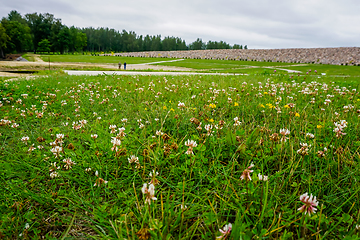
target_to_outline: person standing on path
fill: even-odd
[[[121,62],[118,63],[118,68],[121,69]]]
[[[124,70],[126,70],[126,62],[124,62]]]

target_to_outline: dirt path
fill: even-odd
[[[39,62],[43,63],[44,61],[38,56],[40,55],[35,55],[34,53],[33,57],[35,61],[35,62]]]

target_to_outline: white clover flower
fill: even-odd
[[[55,159],[56,158],[62,155],[59,154],[63,151],[63,148],[60,146],[57,146],[53,147],[50,151],[55,155]]]
[[[21,138],[21,141],[25,143],[26,145],[28,140],[29,142],[29,137],[27,136],[25,136]]]
[[[300,196],[300,201],[304,203],[305,204],[301,207],[297,210],[306,214],[307,212],[310,217],[311,213],[316,213],[317,209],[314,207],[318,206],[318,202],[315,195],[314,197],[311,193],[310,197],[307,192],[304,194]]]
[[[147,183],[144,183],[142,188],[141,190],[142,192],[145,196],[145,203],[151,204],[151,200],[156,200],[158,199],[154,196],[155,194],[155,186],[153,184],[149,184],[149,187],[147,187]]]
[[[75,162],[70,159],[72,158],[65,158],[67,159],[63,159],[64,164],[65,162],[64,168],[67,169],[67,170],[72,168],[72,166],[76,164]]]
[[[34,144],[31,144],[33,145],[29,147],[28,152],[32,152],[32,151],[36,150],[36,147],[35,149]]]
[[[234,122],[234,126],[240,126],[241,124],[241,122],[240,122],[238,117],[235,117],[234,120],[235,124]]]
[[[161,130],[156,130],[156,135],[160,136],[164,134]]]
[[[180,108],[185,108],[185,104],[179,101],[178,106]]]
[[[227,236],[228,235],[230,234],[232,228],[232,224],[230,223],[226,225],[222,228],[224,229],[219,229],[219,230],[221,234],[222,235],[216,238],[220,239],[224,239],[223,238],[225,239]]]
[[[148,176],[153,177],[154,175],[154,177],[160,174],[158,173],[160,172],[158,172],[154,170],[148,174],[150,175]]]
[[[129,163],[139,163],[139,161],[138,157],[134,156],[136,155],[131,155],[130,158],[128,158]]]
[[[313,138],[316,136],[314,134],[310,133],[306,133],[306,137],[314,139]]]
[[[115,146],[120,146],[121,144],[121,140],[120,139],[115,137],[111,137],[112,141],[111,139],[111,143]]]
[[[52,179],[57,177],[60,175],[55,171],[54,171],[50,173],[50,176]]]
[[[59,139],[63,139],[64,138],[64,134],[56,134],[56,138]]]
[[[258,179],[261,181],[268,181],[268,176],[264,175],[261,175],[259,172],[258,177]]]
[[[185,143],[185,146],[191,147],[195,148],[193,147],[197,147],[197,145],[196,141],[188,139]]]

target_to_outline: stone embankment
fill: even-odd
[[[210,50],[197,50],[175,51],[160,51],[138,52],[116,53],[115,56],[142,57],[156,57],[179,58],[202,59],[240,60],[255,61],[277,62],[300,63],[316,63],[321,64],[344,65],[355,65],[360,66],[360,47],[340,47],[338,48],[304,48],[282,49],[232,49]]]

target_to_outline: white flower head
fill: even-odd
[[[197,145],[196,141],[188,139],[185,143],[185,146],[192,147],[192,148],[197,147]]]
[[[154,196],[155,194],[155,186],[153,184],[149,184],[149,187],[147,187],[147,183],[144,183],[142,188],[141,190],[142,192],[145,196],[145,203],[151,204],[151,200],[156,200],[158,199]]]

